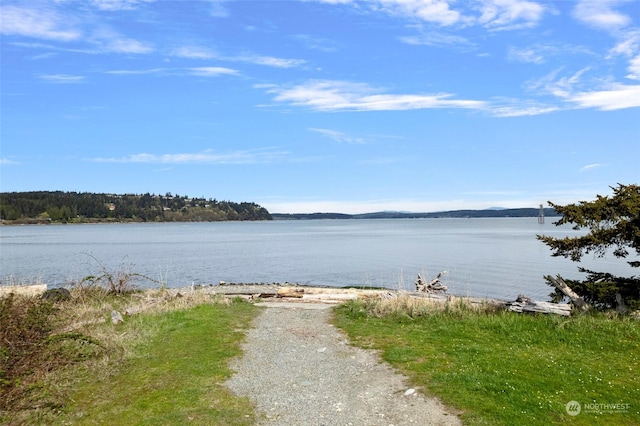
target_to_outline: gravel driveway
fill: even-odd
[[[350,346],[345,336],[328,323],[330,304],[280,303],[270,302],[256,320],[243,346],[244,356],[232,362],[231,367],[236,373],[227,383],[228,388],[238,395],[249,397],[257,406],[259,425],[385,425],[459,425],[461,421],[436,399],[426,397],[408,387],[404,377],[395,373],[388,365],[381,363],[375,353]]]

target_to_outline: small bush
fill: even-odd
[[[97,274],[84,277],[79,283],[74,286],[81,289],[88,288],[101,288],[112,294],[125,294],[130,293],[136,290],[135,281],[140,279],[149,281],[158,284],[158,281],[144,275],[132,271],[131,266],[123,262],[119,267],[114,270],[110,269],[94,256],[90,254],[85,254],[90,257],[97,266],[99,270]]]

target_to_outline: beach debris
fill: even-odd
[[[415,393],[415,389],[411,388],[407,389],[404,393],[404,396],[409,396],[414,394]]]
[[[28,296],[39,296],[47,290],[47,284],[36,284],[32,285],[0,285],[0,297],[7,296],[11,294],[21,295]]]
[[[520,313],[535,313],[554,314],[564,316],[571,316],[571,304],[560,304],[548,302],[534,301],[530,298],[520,294],[515,301],[505,303],[505,305],[509,311]]]
[[[559,274],[556,278],[549,275],[543,277],[559,290],[566,296],[570,299],[573,304],[580,310],[585,311],[589,310],[591,306],[571,289],[562,278]]]
[[[303,288],[291,287],[282,287],[284,288],[279,288],[277,291],[277,297],[281,298],[284,297],[302,298],[304,295],[304,290]]]
[[[432,281],[426,282],[423,278],[421,274],[418,274],[418,278],[415,282],[416,290],[417,292],[436,293],[443,293],[447,292],[447,287],[441,283],[440,278],[448,273],[448,271],[443,271],[438,274]]]

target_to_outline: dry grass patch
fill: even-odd
[[[369,315],[379,317],[416,318],[432,314],[438,312],[445,312],[449,313],[456,312],[460,313],[465,312],[496,312],[504,308],[489,301],[478,301],[474,299],[462,297],[452,296],[432,298],[430,297],[420,297],[406,293],[399,293],[397,296],[383,299],[368,299],[364,301],[360,308]],[[352,306],[358,306],[357,303]]]

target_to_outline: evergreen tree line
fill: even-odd
[[[175,195],[168,193],[164,195],[146,194],[125,194],[121,195],[113,194],[85,193],[54,191],[43,191],[41,192],[10,192],[0,193],[0,220],[19,223],[48,222],[127,221],[152,222],[190,221],[271,220],[271,215],[266,209],[254,203],[245,202],[239,203],[235,202]]]

